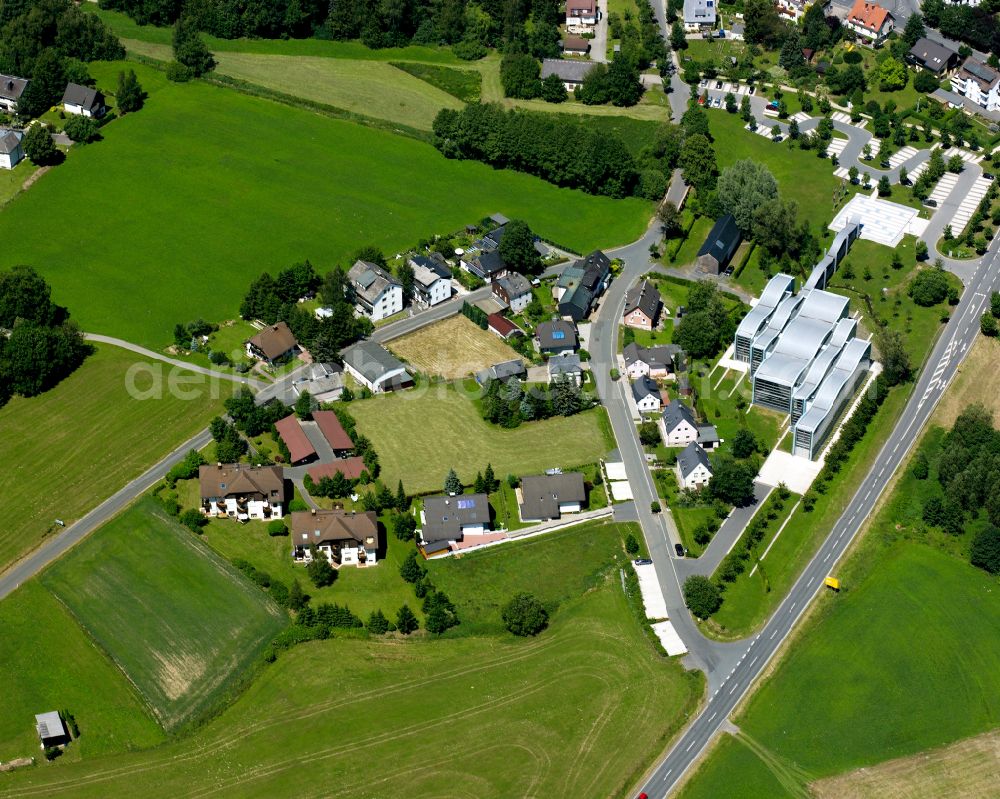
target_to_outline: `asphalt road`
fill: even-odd
[[[760,675],[822,586],[825,577],[835,572],[838,563],[875,507],[892,476],[907,455],[979,331],[979,318],[992,292],[1000,287],[1000,239],[995,239],[917,381],[911,398],[871,469],[819,550],[759,635],[742,645],[737,661],[712,694],[704,709],[655,768],[640,789],[654,799],[667,796],[705,749],[733,710]],[[686,644],[690,641],[680,630]]]

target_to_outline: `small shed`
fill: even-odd
[[[60,714],[56,710],[35,715],[36,727],[42,748],[61,746],[69,741],[69,736]]]

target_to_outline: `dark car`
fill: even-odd
[[[654,562],[650,559],[646,558],[639,558],[634,560],[634,565],[650,565]]]
[[[675,546],[675,552],[678,557],[685,557],[685,551],[683,545],[678,542]]]
[[[936,200],[929,198],[923,201],[924,206],[933,207],[937,207],[938,204]]]
[[[883,169],[890,169],[891,167],[889,160],[885,159],[883,159],[880,163],[880,167]]]
[[[913,185],[913,181],[908,178],[905,178],[900,180],[900,184],[906,187],[909,187]]]
[[[995,175],[994,175],[990,173],[984,172],[982,176],[982,177],[986,179],[991,180],[995,179]]]

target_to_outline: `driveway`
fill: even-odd
[[[608,0],[598,0],[598,5],[599,17],[594,32],[594,37],[591,41],[590,57],[592,61],[599,62],[608,62],[608,11],[607,6]]]

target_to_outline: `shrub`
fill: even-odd
[[[306,570],[309,577],[315,587],[319,588],[331,585],[335,582],[338,573],[332,567],[322,553],[318,552],[314,552],[312,561],[307,565]]]
[[[924,307],[930,307],[943,301],[948,297],[949,287],[947,277],[942,269],[923,269],[912,279],[907,290],[909,295],[915,303]]]
[[[70,118],[64,126],[64,133],[75,142],[85,144],[93,142],[102,139],[97,122],[94,119],[78,115]]]
[[[501,615],[507,629],[512,633],[519,636],[535,636],[546,627],[548,622],[548,613],[538,600],[532,595],[524,591],[515,595],[502,609]]]
[[[625,549],[628,554],[633,556],[637,554],[640,548],[639,543],[634,534],[630,533],[626,536],[624,544]]]
[[[692,575],[684,582],[683,591],[686,605],[697,618],[707,619],[717,611],[723,602],[720,589],[706,577],[699,575]]]
[[[270,536],[275,537],[288,535],[288,529],[284,520],[282,519],[274,519],[269,522],[267,526],[267,531]]]
[[[193,76],[191,70],[186,66],[176,61],[172,61],[168,63],[166,70],[166,76],[169,81],[181,83],[190,81]]]
[[[973,542],[970,555],[970,560],[973,565],[983,569],[992,574],[1000,573],[1000,529],[991,525],[983,529],[976,537]]]
[[[843,61],[848,64],[858,64],[862,62],[863,58],[862,54],[856,50],[851,50],[843,53]]]
[[[184,511],[179,515],[178,520],[181,524],[187,527],[193,532],[200,534],[202,527],[206,525],[208,521],[199,510],[191,508]]]

